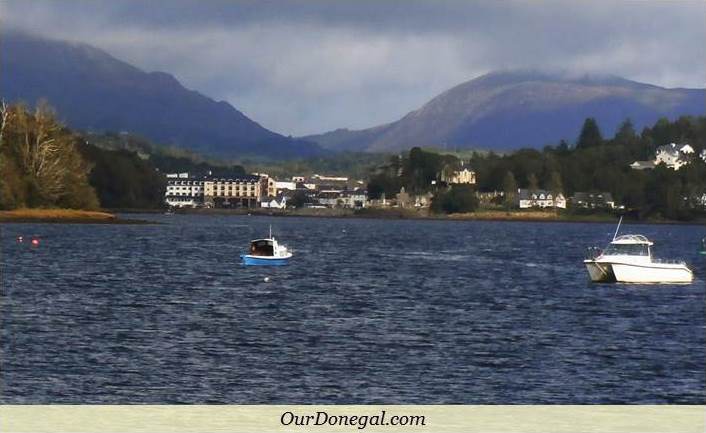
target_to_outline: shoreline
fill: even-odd
[[[59,224],[157,224],[159,223],[145,220],[121,218],[110,212],[67,209],[39,209],[20,209],[0,211],[0,223],[36,223]]]
[[[197,215],[240,215],[286,217],[360,219],[399,220],[475,221],[518,222],[569,223],[617,223],[618,216],[607,214],[582,215],[555,213],[551,211],[502,211],[490,210],[477,212],[453,214],[432,214],[427,211],[397,208],[387,209],[373,209],[369,208],[361,210],[343,209],[300,209],[281,211],[283,210],[255,209],[177,209],[174,214]],[[706,224],[706,220],[698,219],[691,221],[668,220],[664,219],[657,220],[653,219],[643,220],[625,219],[624,223],[635,224],[685,225],[702,226]]]

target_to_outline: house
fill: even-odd
[[[610,192],[600,192],[596,193],[582,192],[576,192],[570,199],[570,203],[572,207],[577,208],[593,209],[600,208],[606,208],[611,209],[615,208],[615,202]]]
[[[654,169],[655,167],[655,162],[653,161],[636,161],[631,164],[630,163],[630,168],[636,170],[645,170]]]
[[[368,206],[367,197],[367,191],[360,189],[353,190],[345,190],[341,191],[333,190],[320,191],[315,198],[319,205],[331,208],[341,208],[360,209]]]
[[[688,144],[681,144],[671,143],[666,145],[660,146],[656,149],[655,155],[655,159],[651,161],[636,161],[629,165],[632,169],[639,170],[653,169],[660,164],[664,164],[669,168],[676,170],[689,163],[695,152],[692,146]],[[706,162],[706,152],[702,152],[702,157]]]
[[[455,171],[449,175],[442,173],[441,180],[449,184],[476,184],[476,176],[475,172],[464,167],[461,171]]]
[[[656,151],[655,161],[655,165],[662,163],[671,169],[678,170],[689,162],[688,155],[695,153],[693,149],[689,144],[682,145],[678,145],[675,143],[670,143],[670,144],[659,146]]]
[[[260,203],[260,207],[264,208],[275,209],[286,209],[286,196],[280,196],[279,198],[271,197],[263,198]]]
[[[343,191],[341,194],[343,201],[343,207],[348,208],[355,209],[359,209],[367,207],[367,191],[359,188],[359,189]]]
[[[531,191],[527,189],[518,189],[517,199],[517,204],[520,209],[535,208],[548,208],[553,207],[565,209],[566,207],[566,198],[560,193],[555,196],[550,192],[543,190],[537,190]]]

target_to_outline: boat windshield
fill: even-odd
[[[250,250],[250,255],[259,256],[274,256],[273,242],[270,240],[259,240],[251,243]]]
[[[603,254],[611,256],[614,255],[620,255],[643,256],[649,256],[649,248],[647,244],[610,244],[605,250]]]

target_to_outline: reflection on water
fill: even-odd
[[[0,357],[2,403],[487,403],[706,403],[703,262],[697,251],[706,229],[690,226],[624,226],[622,232],[639,232],[654,240],[660,257],[682,257],[695,265],[697,280],[689,286],[591,285],[581,263],[586,245],[606,245],[615,226],[598,224],[574,224],[414,221],[159,215],[162,225],[136,226],[69,225],[10,225],[3,227],[3,279]],[[241,267],[238,257],[250,239],[265,235],[270,224],[278,238],[296,253],[289,266],[279,268]],[[40,247],[15,243],[17,235],[41,237]]]

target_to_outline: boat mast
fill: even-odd
[[[619,221],[619,222],[613,237],[613,241],[615,240],[619,231],[620,226],[623,218],[623,217],[621,214]]]

